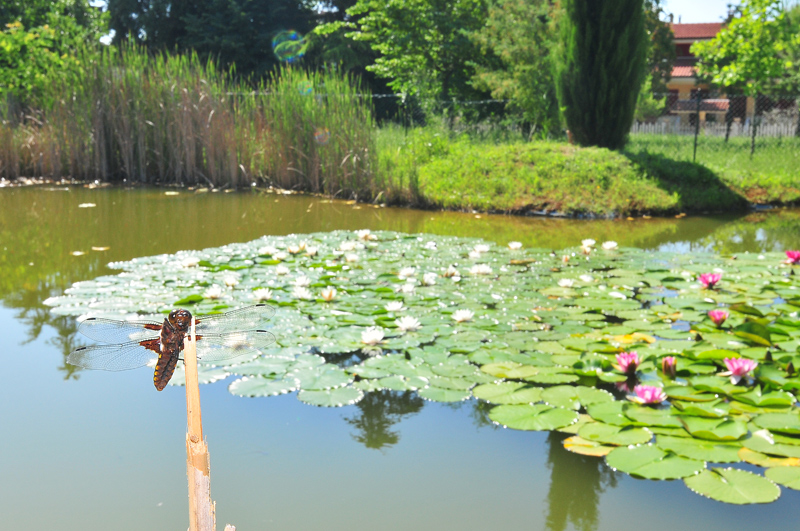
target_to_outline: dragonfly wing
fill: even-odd
[[[269,332],[262,330],[246,330],[221,334],[214,334],[202,335],[197,344],[198,358],[205,363],[229,360],[249,355],[257,355],[275,342],[275,336]]]
[[[242,330],[249,330],[263,328],[266,321],[273,317],[275,313],[275,308],[266,304],[259,304],[253,306],[242,308],[221,314],[198,317],[196,329],[198,335],[214,334],[222,334]]]
[[[78,348],[68,356],[67,363],[89,369],[115,371],[127,370],[141,367],[158,359],[158,352],[147,348],[135,340],[127,343],[108,345],[96,345]],[[152,340],[152,346],[157,349],[158,342]]]
[[[118,343],[129,342],[133,340],[140,341],[158,337],[162,324],[158,322],[149,320],[131,321],[123,321],[100,318],[88,318],[79,324],[78,331],[93,340],[105,343]]]

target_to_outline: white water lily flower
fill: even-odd
[[[239,283],[239,279],[235,276],[231,275],[228,275],[223,278],[224,283],[227,287],[232,288],[238,284]]]
[[[455,321],[459,323],[464,322],[471,321],[474,316],[474,312],[470,310],[466,309],[460,309],[453,312],[452,317]]]
[[[471,259],[478,259],[482,256],[480,252],[473,250],[468,253],[468,257]]]
[[[266,246],[264,247],[263,247],[258,250],[258,254],[263,255],[273,255],[280,251],[279,250],[273,246]]]
[[[274,259],[282,261],[287,259],[288,258],[288,254],[286,252],[281,251],[274,253],[272,256]]]
[[[356,231],[357,237],[361,240],[367,241],[372,240],[377,240],[377,236],[376,235],[370,233],[372,232],[368,229],[362,229],[364,230],[360,230]]]
[[[438,275],[435,273],[431,272],[423,274],[422,284],[426,286],[431,286],[436,284],[436,279],[437,281]]]
[[[415,286],[413,283],[405,283],[396,290],[399,292],[403,292],[401,293],[409,294],[414,292]]]
[[[213,285],[206,289],[203,294],[203,297],[209,299],[219,299],[223,294],[223,289],[218,285]]]
[[[618,246],[617,242],[613,241],[607,241],[602,244],[602,248],[606,250],[614,250],[618,248]]]
[[[309,256],[314,256],[317,254],[318,250],[316,247],[306,247],[306,254]]]
[[[361,333],[361,340],[363,344],[370,345],[377,345],[383,340],[384,336],[384,332],[382,328],[378,327],[370,327]]]
[[[402,301],[390,301],[383,307],[389,312],[396,312],[401,311],[405,308]]]
[[[311,279],[304,275],[302,275],[298,277],[293,281],[293,285],[297,287],[307,287],[311,284]]]
[[[351,253],[345,254],[345,258],[346,262],[350,263],[354,263],[358,261],[359,260],[359,256],[355,254]]]
[[[276,276],[277,275],[285,275],[289,274],[290,271],[288,267],[282,265],[278,265],[275,269]]]
[[[258,301],[264,301],[272,299],[273,294],[271,290],[267,288],[259,288],[261,289],[254,290],[251,296]]]
[[[558,280],[558,286],[568,288],[573,286],[574,284],[574,280],[572,279],[563,278]]]
[[[588,255],[592,252],[593,248],[590,246],[582,246],[581,249],[582,253],[586,255]]]
[[[356,250],[357,246],[356,242],[352,241],[345,241],[340,244],[339,249],[339,250],[344,252],[348,252]]]
[[[508,248],[511,250],[518,250],[522,248],[522,243],[517,241],[513,241],[508,243]]]
[[[490,250],[490,246],[485,244],[476,244],[473,249],[477,252],[480,253],[484,253],[489,251]]]
[[[449,265],[443,274],[444,278],[448,278],[460,275],[458,271],[453,265]]]
[[[320,294],[323,300],[327,302],[331,301],[335,298],[337,294],[337,290],[330,285],[322,290]]]
[[[424,245],[425,249],[432,250],[437,250],[437,246],[435,242],[433,241],[429,241]]]
[[[301,250],[300,246],[288,246],[287,249],[288,253],[292,254],[293,255],[297,254],[301,252]]]
[[[489,265],[485,264],[477,264],[469,269],[470,274],[475,275],[488,275],[492,273],[492,269]]]
[[[610,291],[612,292],[609,292],[609,296],[615,298],[623,300],[628,298],[627,297],[627,296],[622,293],[614,291]]]
[[[293,289],[292,294],[293,297],[299,299],[308,300],[313,299],[313,295],[310,290],[304,287],[298,286]]]
[[[583,241],[582,239],[581,245],[584,247],[591,247],[595,245],[596,243],[597,242],[593,239],[584,239]]]
[[[395,325],[396,325],[398,329],[404,332],[409,331],[415,331],[421,329],[421,324],[419,320],[413,317],[409,316],[403,316],[395,321]]]
[[[198,258],[194,256],[190,256],[184,258],[180,264],[184,267],[195,267],[199,265],[199,258]]]
[[[398,276],[401,279],[407,279],[414,276],[416,272],[416,268],[414,267],[404,267],[399,271]]]
[[[593,282],[594,278],[590,275],[586,274],[583,274],[579,276],[579,278],[580,280],[588,283]]]

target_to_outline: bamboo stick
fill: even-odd
[[[210,476],[208,448],[203,438],[198,379],[195,334],[195,324],[193,318],[190,335],[185,338],[184,357],[187,403],[187,468],[190,516],[190,531],[212,531],[216,530],[215,521],[215,505],[210,496]]]

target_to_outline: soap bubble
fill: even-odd
[[[308,44],[304,36],[293,30],[286,30],[278,33],[273,37],[272,42],[273,51],[275,55],[280,61],[284,61],[290,63],[298,61],[305,54]]]
[[[298,92],[302,95],[310,95],[313,91],[313,87],[312,83],[308,80],[304,80],[299,82],[297,86]]]
[[[321,145],[327,144],[330,138],[330,133],[327,127],[317,127],[314,132],[314,138],[317,143]]]

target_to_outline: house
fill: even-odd
[[[691,47],[695,42],[709,40],[715,37],[724,25],[720,22],[714,23],[671,23],[676,53],[671,79],[667,84],[669,109],[669,114],[680,117],[680,123],[684,125],[694,125],[696,117],[699,115],[700,122],[724,122],[730,110],[733,121],[741,121],[752,115],[753,103],[742,96],[709,98],[709,85],[698,81],[695,65],[698,59],[691,53]],[[697,97],[701,98],[698,109]]]

